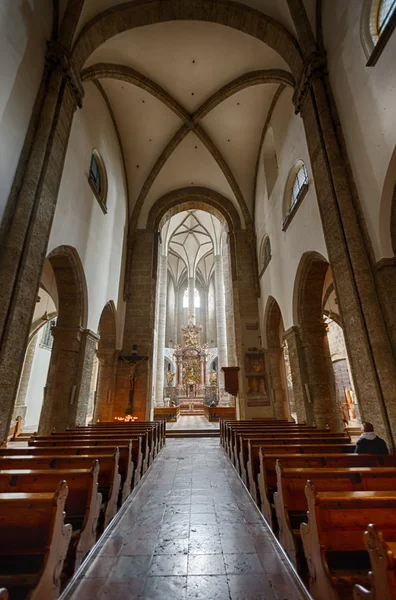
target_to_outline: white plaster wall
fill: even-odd
[[[45,327],[44,326],[36,337],[36,344],[26,399],[27,409],[25,420],[25,426],[30,427],[38,425],[42,406],[49,365],[51,355],[51,351],[46,348],[41,348],[40,343]]]
[[[16,170],[43,71],[46,46],[46,41],[51,36],[52,18],[52,0],[0,0],[0,53],[1,59],[0,82],[0,220],[2,219]]]
[[[293,325],[293,302],[294,286],[297,269],[302,256],[306,251],[317,251],[327,259],[327,254],[319,212],[302,119],[294,114],[291,98],[292,90],[285,90],[278,101],[271,119],[278,162],[279,175],[269,199],[266,190],[263,162],[261,156],[257,182],[255,224],[258,249],[264,236],[269,235],[271,246],[272,258],[260,280],[261,297],[259,301],[260,321],[263,342],[265,342],[263,320],[268,297],[273,296],[277,301],[281,310],[285,331]],[[291,169],[298,159],[304,160],[309,176],[309,189],[286,232],[282,232],[284,192],[286,183]]]
[[[96,332],[103,308],[108,301],[113,300],[117,310],[118,323],[117,338],[118,347],[121,347],[122,329],[120,321],[124,314],[123,289],[123,269],[127,223],[125,182],[119,147],[113,124],[103,99],[93,83],[88,83],[85,88],[84,107],[75,114],[70,137],[54,220],[48,247],[48,254],[58,245],[69,245],[77,250],[84,269],[88,292],[88,317],[86,327]],[[108,179],[107,214],[104,215],[88,183],[88,175],[92,148],[97,148],[105,163]]]
[[[367,225],[377,261],[382,257],[392,255],[389,229],[390,201],[382,214],[381,207],[381,199],[386,175],[396,144],[396,71],[395,67],[396,45],[396,36],[394,31],[377,63],[374,67],[366,67],[366,58],[360,39],[360,19],[363,2],[339,0],[323,0],[323,25],[325,46],[327,53],[330,78],[346,142],[349,158]],[[396,164],[393,173],[393,184],[396,179]],[[385,226],[381,234],[380,218]]]

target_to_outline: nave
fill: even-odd
[[[62,600],[112,600],[121,598],[163,600],[299,600],[308,597],[300,586],[289,564],[216,439],[201,438],[197,439],[169,439],[139,488],[124,505],[83,574],[71,589],[65,591]]]

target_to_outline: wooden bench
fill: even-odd
[[[276,490],[277,483],[276,462],[278,459],[282,461],[282,465],[286,468],[314,468],[327,467],[338,468],[366,466],[370,467],[379,466],[392,466],[396,467],[396,455],[360,455],[352,453],[342,453],[338,454],[326,452],[321,447],[322,453],[317,453],[317,448],[315,448],[315,454],[275,454],[265,453],[263,447],[258,448],[259,460],[258,486],[261,503],[260,502],[261,511],[273,529],[277,526],[274,519],[273,502],[273,495]],[[251,447],[254,452],[254,457],[251,461],[256,461],[255,453],[257,448]],[[251,478],[256,472],[256,465],[250,475]]]
[[[354,600],[394,600],[396,597],[396,541],[389,542],[385,541],[382,531],[378,530],[375,525],[369,523],[368,528],[364,535],[364,542],[370,558],[371,568],[369,575],[371,591],[360,585],[355,585],[354,590]]]
[[[325,467],[313,468],[285,468],[278,459],[276,467],[277,477],[277,490],[274,494],[274,502],[279,530],[279,541],[296,567],[301,565],[300,557],[301,553],[300,524],[307,521],[307,500],[305,494],[305,487],[308,480],[314,485],[316,490],[320,492],[365,491],[389,491],[396,490],[396,467],[356,467],[334,468]]]
[[[308,482],[306,488],[308,507],[308,523],[302,523],[300,528],[302,541],[309,571],[310,590],[315,600],[352,600],[353,588],[356,583],[367,587],[369,580],[368,574],[370,567],[369,557],[364,542],[364,534],[368,523],[374,523],[387,535],[396,540],[396,491],[321,492],[317,492],[311,482]]]
[[[235,418],[236,412],[236,408],[231,406],[208,406],[204,404],[203,407],[205,415],[209,421],[213,422],[218,421],[225,418]]]
[[[99,459],[103,455],[111,456],[115,447],[119,448],[119,460],[118,467],[120,476],[121,474],[120,505],[124,502],[131,492],[133,485],[133,480],[134,470],[138,473],[137,480],[140,479],[142,467],[142,457],[140,439],[136,440],[130,440],[128,444],[111,447],[107,446],[56,446],[56,450],[52,447],[32,446],[21,448],[0,448],[0,457],[13,456],[35,455],[46,456],[59,456],[64,455],[71,456],[84,455]]]
[[[31,461],[27,460],[22,461],[26,464],[27,469],[19,469],[18,461],[6,460],[7,464],[11,462],[12,470],[4,470],[5,463],[0,459],[0,493],[52,493],[57,487],[60,481],[65,480],[68,488],[68,493],[65,504],[66,517],[68,522],[72,525],[73,531],[72,542],[69,546],[68,559],[68,569],[71,575],[79,566],[96,542],[96,535],[102,497],[98,490],[99,461],[94,460],[90,469],[71,469],[59,468],[43,470],[40,464],[36,466],[36,460],[32,457]]]
[[[87,426],[86,428],[79,428],[66,430],[75,433],[85,435],[93,433],[98,434],[108,433],[113,434],[130,434],[132,437],[136,435],[143,434],[148,431],[149,442],[153,449],[151,459],[153,460],[158,454],[164,445],[166,440],[166,422],[163,420],[159,421],[134,423],[124,423],[110,424],[105,422]]]
[[[141,476],[146,472],[148,467],[151,463],[150,458],[150,454],[152,450],[149,445],[147,432],[144,434],[140,434],[133,437],[129,434],[111,435],[97,435],[79,436],[69,435],[43,436],[31,437],[28,442],[28,446],[41,447],[47,447],[68,446],[72,447],[87,446],[109,446],[116,447],[127,444],[132,440],[132,443],[137,441],[141,450],[142,460],[142,464],[139,463],[135,465],[135,484],[137,484]]]
[[[247,470],[247,465],[249,458],[248,446],[250,441],[265,446],[272,444],[279,446],[285,446],[297,444],[314,447],[321,444],[332,445],[336,445],[345,444],[350,442],[349,438],[345,437],[336,437],[329,435],[323,434],[315,437],[309,436],[290,435],[286,437],[272,437],[254,436],[246,437],[239,435],[235,448],[234,455],[234,466],[246,485],[248,485]]]
[[[54,600],[58,598],[60,587],[60,577],[72,534],[72,526],[64,523],[64,508],[68,490],[66,482],[62,481],[54,493],[0,493],[0,581],[9,591],[11,599],[29,597],[29,600]]]
[[[98,490],[102,495],[102,501],[101,516],[99,522],[99,526],[100,530],[106,527],[116,514],[118,505],[118,499],[121,481],[121,477],[118,472],[119,454],[119,449],[117,448],[107,454],[99,456]],[[78,455],[74,456],[68,455],[53,455],[41,456],[37,455],[31,456],[3,456],[0,460],[0,465],[3,470],[16,469],[41,469],[45,470],[54,469],[65,469],[74,470],[91,468],[93,457],[89,455]]]

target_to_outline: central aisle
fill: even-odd
[[[172,429],[176,430],[201,429],[219,429],[219,422],[210,422],[205,416],[199,415],[183,415],[179,417],[178,422],[167,422],[166,427],[168,431]]]
[[[76,591],[67,597],[76,600],[134,600],[293,600],[306,598],[293,579],[289,568],[267,528],[220,446],[218,439],[201,438],[197,439],[169,439],[134,498],[127,501],[128,506],[86,572]]]

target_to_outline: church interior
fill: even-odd
[[[0,600],[395,600],[396,589],[396,0],[2,0],[0,8],[0,371]]]

